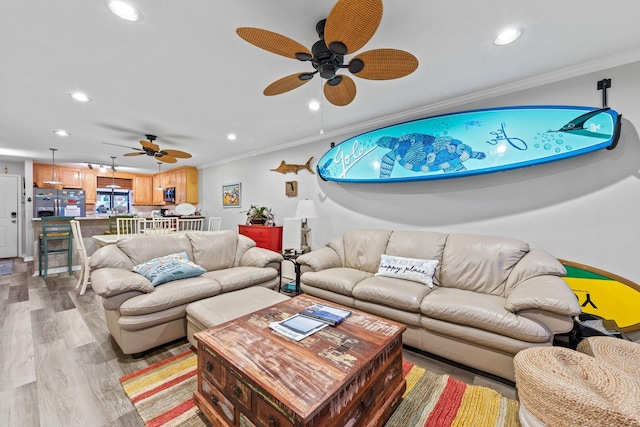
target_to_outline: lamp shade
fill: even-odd
[[[295,214],[295,218],[317,218],[318,215],[315,204],[312,200],[304,199],[306,200],[300,200],[297,207]]]

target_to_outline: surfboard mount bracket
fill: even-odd
[[[602,90],[602,107],[605,108],[607,107],[607,89],[611,87],[611,79],[604,79],[597,82],[597,88],[598,90]]]

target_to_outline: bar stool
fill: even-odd
[[[43,257],[44,259],[44,279],[46,280],[48,276],[48,266],[49,254],[62,253],[67,252],[67,258],[69,275],[72,276],[72,260],[73,252],[72,233],[70,221],[75,218],[71,216],[51,216],[41,218],[42,232],[39,236],[39,273],[43,276]],[[49,245],[54,241],[59,241],[62,247],[56,248],[54,243],[54,248],[50,249]],[[66,245],[63,243],[66,239]]]

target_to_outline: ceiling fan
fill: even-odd
[[[140,140],[141,148],[130,147],[122,145],[104,142],[102,143],[106,144],[128,148],[138,151],[137,152],[124,154],[124,156],[133,156],[146,155],[151,156],[162,162],[169,163],[176,163],[178,158],[191,158],[192,155],[183,151],[177,150],[161,150],[159,146],[153,142],[158,138],[154,135],[147,134],[145,135],[148,140]]]
[[[405,51],[394,49],[376,49],[364,52],[353,58],[346,64],[344,56],[353,53],[363,47],[374,35],[382,18],[382,0],[338,0],[326,19],[317,23],[316,28],[320,40],[315,43],[310,50],[303,45],[283,35],[266,30],[250,27],[241,27],[236,29],[236,33],[243,39],[252,44],[267,51],[304,62],[310,62],[315,71],[298,73],[287,76],[272,83],[263,90],[264,95],[270,96],[285,93],[304,84],[313,78],[316,73],[326,80],[323,91],[328,101],[337,106],[348,105],[356,96],[356,85],[349,76],[336,73],[343,68],[358,77],[373,80],[386,80],[404,77],[417,69],[418,61],[413,55]]]

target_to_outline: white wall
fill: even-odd
[[[314,156],[313,167],[328,149],[331,141],[339,142],[354,135],[349,134],[202,170],[200,178],[200,200],[206,216],[223,216],[223,229],[237,230],[237,224],[245,222],[243,212],[251,203],[271,206],[279,225],[283,218],[293,216],[298,200],[308,198],[316,202],[321,218],[309,221],[312,231],[311,248],[319,248],[332,237],[352,228],[427,229],[446,232],[488,234],[522,239],[532,246],[545,249],[558,257],[604,269],[640,283],[640,263],[636,260],[640,251],[640,142],[637,128],[640,124],[640,63],[636,63],[458,107],[452,110],[459,111],[476,108],[537,104],[602,106],[602,92],[595,89],[598,80],[612,78],[612,86],[608,91],[608,105],[623,115],[622,136],[616,150],[605,150],[553,163],[500,173],[453,179],[389,184],[349,184],[324,181],[306,171],[285,175],[268,170],[277,167],[281,161],[299,164]],[[221,205],[221,185],[242,182],[242,209],[223,209]],[[298,180],[298,198],[286,198],[284,182]],[[351,107],[342,107],[347,115]]]

